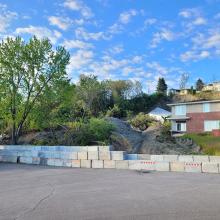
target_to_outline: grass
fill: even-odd
[[[185,138],[189,138],[193,140],[195,143],[201,147],[203,153],[205,154],[212,155],[216,155],[220,156],[220,137],[215,137],[208,133],[203,133],[205,134],[188,134],[184,135]]]

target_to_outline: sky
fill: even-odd
[[[220,80],[220,0],[18,0],[0,0],[0,38],[20,36],[27,41],[33,34],[40,38],[48,37],[54,46],[63,45],[71,53],[70,63],[67,68],[68,75],[73,82],[77,82],[80,74],[90,74],[97,75],[100,80],[109,79],[115,80],[120,79],[139,80],[142,84],[143,90],[151,92],[155,90],[158,78],[163,76],[170,88],[179,88],[179,81],[181,74],[188,73],[190,77],[188,86],[194,85],[196,80],[200,77],[206,83]]]

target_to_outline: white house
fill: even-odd
[[[156,108],[152,110],[152,111],[148,113],[148,115],[154,118],[159,121],[163,122],[164,120],[165,119],[169,117],[170,115],[171,117],[171,112],[168,111],[159,107],[156,107]]]

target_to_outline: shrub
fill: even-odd
[[[166,136],[170,136],[171,126],[171,122],[166,120],[162,123],[161,128],[161,135]]]
[[[154,119],[148,115],[143,113],[139,113],[139,114],[135,116],[131,121],[130,119],[130,123],[133,127],[137,128],[142,131],[146,130],[149,126],[153,123]]]
[[[113,130],[114,130],[114,126],[110,123],[103,119],[96,118],[92,118],[87,121],[89,122],[78,122],[73,125],[72,126],[69,132],[68,131],[65,138],[68,143],[68,145],[90,145],[96,143],[108,144],[109,143],[109,139]]]
[[[125,112],[117,105],[113,105],[115,106],[107,111],[106,116],[111,117],[121,118],[125,116]]]

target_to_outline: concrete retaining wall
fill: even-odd
[[[138,154],[127,154],[123,151],[111,151],[111,146],[82,146],[84,147],[76,146],[15,146],[0,146],[0,162],[20,163],[29,164],[42,165],[66,167],[79,168],[102,168],[139,170],[158,171],[186,172],[207,173],[220,173],[220,156],[192,155],[160,155]]]

